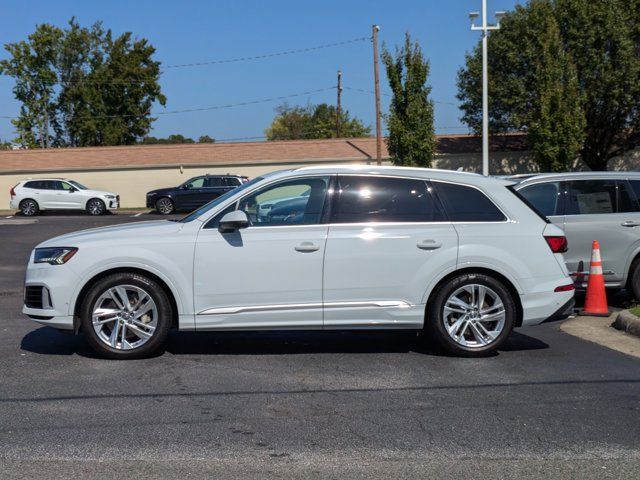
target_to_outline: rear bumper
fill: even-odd
[[[557,321],[567,319],[571,315],[572,315],[574,310],[575,304],[575,299],[573,298],[561,307],[553,314],[542,323]]]
[[[568,309],[570,304],[574,303],[574,290],[563,292],[553,292],[553,291],[534,293],[521,295],[520,298],[523,310],[523,317],[522,326],[535,325],[542,323],[555,316],[558,312],[562,312]]]

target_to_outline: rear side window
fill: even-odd
[[[205,182],[204,185],[205,188],[209,188],[220,187],[224,186],[223,178],[219,177],[207,177]]]
[[[395,222],[421,222],[442,221],[444,218],[425,182],[420,180],[384,177],[358,176],[338,176],[338,193],[332,214],[331,223]]]
[[[618,208],[616,182],[615,180],[576,180],[567,182],[567,193],[565,210],[565,214],[570,215],[605,214],[616,212]]]
[[[432,182],[450,220],[457,222],[494,222],[505,221],[506,217],[484,193],[477,189],[472,187],[456,184],[440,182]]]
[[[545,216],[561,215],[561,198],[562,200],[560,182],[549,182],[530,185],[518,190],[518,193],[524,197],[538,212]]]

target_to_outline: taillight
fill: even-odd
[[[572,284],[569,284],[565,285],[559,286],[554,289],[554,292],[562,292],[571,291],[575,290],[575,286]]]
[[[544,237],[547,242],[553,253],[562,253],[566,252],[568,248],[568,244],[567,240],[565,236],[546,236]]]
[[[15,187],[15,186],[11,188],[10,193],[11,199],[12,199],[16,196],[15,189],[14,191]]]

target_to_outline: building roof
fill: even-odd
[[[333,162],[373,160],[376,156],[376,143],[374,138],[353,138],[349,139],[334,139],[229,143],[162,145],[143,145],[104,147],[62,148],[0,151],[0,172],[5,173],[13,172],[66,171],[187,166],[235,165],[269,163],[294,164],[302,161]],[[481,141],[479,137],[468,135],[439,135],[437,139],[437,154],[450,154],[477,153],[481,151]],[[491,145],[493,151],[527,150],[526,135],[515,134],[492,138]],[[388,160],[389,154],[383,141],[382,158]]]

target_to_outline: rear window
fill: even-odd
[[[432,182],[450,220],[458,222],[495,222],[504,221],[507,219],[497,206],[481,191],[473,187],[456,184],[440,182]]]
[[[533,206],[536,211],[545,216],[561,215],[561,188],[559,182],[549,182],[547,183],[541,183],[530,185],[518,190],[519,194],[526,199],[531,206]]]

